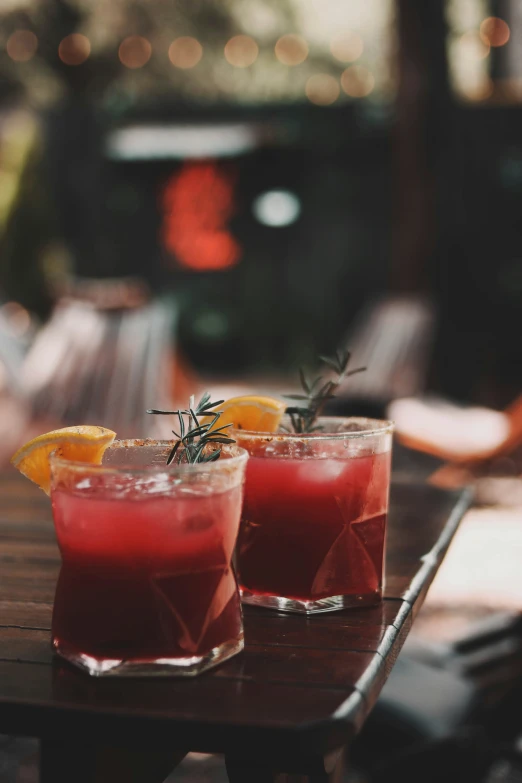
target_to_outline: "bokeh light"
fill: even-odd
[[[360,35],[352,31],[348,31],[337,35],[331,40],[330,47],[331,52],[334,57],[341,62],[353,62],[359,58],[362,54],[364,49],[364,44]]]
[[[169,48],[168,55],[171,62],[175,67],[182,69],[189,69],[198,64],[202,57],[203,53],[203,48],[197,39],[188,36],[184,36],[176,39],[172,42]]]
[[[464,88],[463,89],[464,96],[469,100],[475,102],[480,102],[488,100],[493,95],[494,87],[493,81],[489,78],[486,78],[478,84],[474,85],[470,85]]]
[[[253,203],[252,208],[253,214],[260,223],[272,227],[280,227],[289,225],[295,222],[299,217],[301,210],[301,206],[299,198],[292,192],[284,190],[271,190],[257,196]]]
[[[294,34],[287,34],[279,38],[275,45],[275,54],[277,58],[282,64],[290,66],[295,66],[300,64],[305,61],[308,55],[309,49],[308,45],[305,39],[298,35]]]
[[[120,45],[118,55],[122,64],[128,68],[135,69],[143,67],[150,59],[152,51],[152,47],[149,41],[145,38],[141,36],[129,36],[123,40]]]
[[[17,62],[27,62],[33,57],[37,50],[38,46],[38,40],[36,35],[30,30],[17,30],[11,34],[7,41],[6,48],[7,53],[11,59]]]
[[[0,312],[4,318],[8,328],[11,334],[16,337],[22,337],[27,333],[31,326],[31,318],[29,313],[20,303],[11,300],[0,307]]]
[[[490,47],[489,43],[485,42],[481,35],[475,30],[469,30],[463,34],[458,40],[458,52],[460,57],[464,60],[478,60],[483,59],[489,55],[490,51]]]
[[[73,33],[63,38],[58,47],[58,53],[60,58],[65,65],[77,66],[85,62],[88,58],[91,51],[91,47],[89,39],[85,36],[77,33]]]
[[[362,66],[354,65],[346,69],[341,76],[341,86],[345,93],[351,97],[358,98],[367,96],[373,91],[375,84],[375,79],[371,71]]]
[[[510,37],[510,29],[508,25],[503,19],[496,17],[488,17],[480,24],[480,37],[485,44],[494,47],[500,47],[506,44]]]
[[[321,73],[313,75],[307,80],[305,90],[307,96],[310,101],[317,105],[324,106],[329,105],[335,102],[339,96],[340,92],[339,84],[335,78],[328,74]]]
[[[241,68],[247,67],[253,64],[257,58],[260,49],[254,39],[246,35],[238,35],[231,38],[225,46],[224,54],[227,61],[233,66]]]

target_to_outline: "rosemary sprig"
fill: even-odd
[[[191,464],[211,462],[216,461],[221,456],[221,447],[210,450],[206,447],[215,444],[226,444],[235,443],[235,440],[227,436],[225,430],[233,425],[229,424],[213,429],[223,411],[212,410],[224,402],[224,399],[212,403],[210,393],[205,392],[197,404],[194,404],[194,396],[191,396],[188,409],[172,411],[164,411],[153,409],[146,410],[148,414],[163,415],[177,415],[179,424],[179,432],[172,430],[173,434],[177,439],[167,459],[167,465],[186,463]],[[199,420],[200,416],[212,416],[211,422],[201,424]]]
[[[337,374],[337,378],[328,380],[322,383],[324,377],[320,376],[311,381],[307,378],[302,368],[299,371],[300,378],[303,394],[284,395],[289,399],[299,401],[300,405],[288,407],[285,411],[289,416],[295,433],[310,433],[321,429],[321,426],[314,426],[317,419],[320,415],[327,401],[334,397],[339,387],[347,377],[367,369],[363,367],[348,371],[348,367],[351,357],[351,352],[338,350],[333,358],[319,356],[320,361]]]

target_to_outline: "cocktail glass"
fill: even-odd
[[[237,564],[242,600],[247,603],[288,612],[313,613],[375,604],[382,600],[385,540],[388,503],[393,423],[368,419],[324,417],[318,421],[321,431],[303,435],[283,431],[273,434],[235,430],[232,434],[238,444],[249,452],[242,519],[237,550]]]
[[[231,563],[239,526],[247,452],[236,446],[224,446],[218,461],[192,465],[165,465],[172,442],[116,441],[106,452],[102,465],[93,465],[51,456],[51,496],[54,521],[62,562],[55,598],[52,627],[52,644],[57,654],[93,675],[195,675],[243,650],[242,617],[237,583]]]

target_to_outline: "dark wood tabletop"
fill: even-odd
[[[59,780],[70,765],[76,765],[75,781],[104,780],[97,761],[100,748],[113,749],[119,764],[138,752],[149,760],[165,759],[156,779],[161,781],[170,767],[188,751],[225,753],[230,780],[249,782],[275,780],[276,772],[300,773],[315,781],[333,780],[341,753],[361,726],[378,697],[469,502],[469,493],[444,491],[424,484],[401,481],[392,485],[387,549],[385,598],[379,606],[304,617],[245,607],[245,652],[196,679],[94,680],[53,656],[49,642],[55,584],[60,566],[48,498],[20,475],[7,471],[0,474],[0,733],[36,736],[42,738],[42,780]],[[133,759],[133,774],[138,775],[139,760]],[[150,765],[147,781],[154,781]],[[114,766],[111,781],[118,782]]]

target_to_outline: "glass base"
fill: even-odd
[[[374,606],[382,601],[382,591],[363,595],[331,596],[315,600],[303,600],[272,595],[250,593],[245,587],[240,589],[242,603],[288,613],[311,614],[330,612],[350,608]]]
[[[225,661],[240,652],[244,649],[244,637],[242,633],[238,638],[215,647],[203,655],[176,658],[140,659],[112,659],[98,658],[73,650],[59,640],[53,639],[53,649],[57,655],[94,677],[193,677]]]

